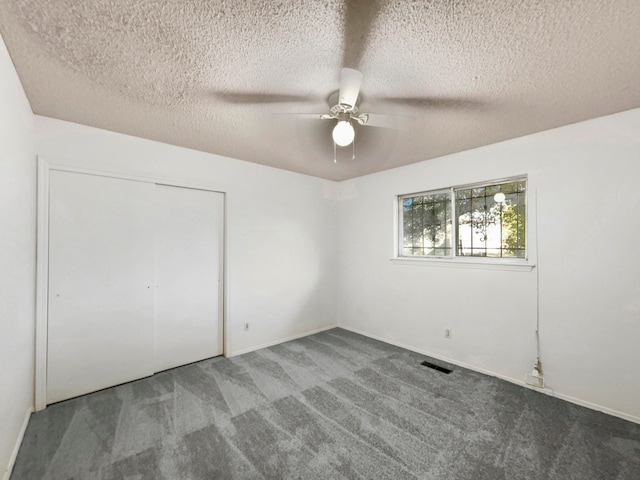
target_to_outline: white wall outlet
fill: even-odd
[[[244,331],[249,331],[249,324],[250,323],[246,322],[244,324]]]
[[[446,328],[445,331],[445,338],[450,339],[451,337],[451,330],[448,328]]]

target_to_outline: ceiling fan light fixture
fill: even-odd
[[[343,147],[347,146],[353,142],[355,136],[355,132],[353,127],[350,122],[345,120],[342,120],[337,122],[337,123],[333,130],[332,135],[334,141],[336,145]]]

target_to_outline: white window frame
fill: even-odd
[[[478,182],[433,189],[411,193],[404,193],[395,196],[395,230],[394,255],[392,259],[396,263],[441,266],[493,268],[512,270],[531,269],[535,266],[531,261],[530,253],[532,247],[531,242],[535,237],[532,233],[535,221],[530,215],[536,211],[531,207],[534,199],[527,174]],[[463,256],[458,255],[457,227],[456,190],[490,186],[505,183],[517,182],[526,181],[525,218],[525,253],[523,258]],[[438,194],[449,193],[451,202],[451,255],[446,256],[438,255],[421,256],[417,255],[404,255],[403,250],[404,237],[403,230],[403,207],[404,199],[424,195]]]

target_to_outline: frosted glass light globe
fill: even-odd
[[[355,133],[354,129],[350,122],[342,120],[338,122],[334,128],[332,134],[333,139],[336,144],[342,147],[346,146],[352,143],[354,139]]]
[[[498,203],[504,203],[506,198],[504,193],[500,192],[499,192],[494,195],[494,201]]]

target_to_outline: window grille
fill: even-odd
[[[526,178],[516,178],[506,180],[398,196],[399,214],[399,255],[403,257],[470,257],[515,258],[522,259],[526,257]]]
[[[499,258],[507,257],[516,258],[525,258],[525,235],[526,207],[525,202],[526,184],[524,180],[469,188],[454,189],[457,224],[456,232],[457,256],[475,256]]]

